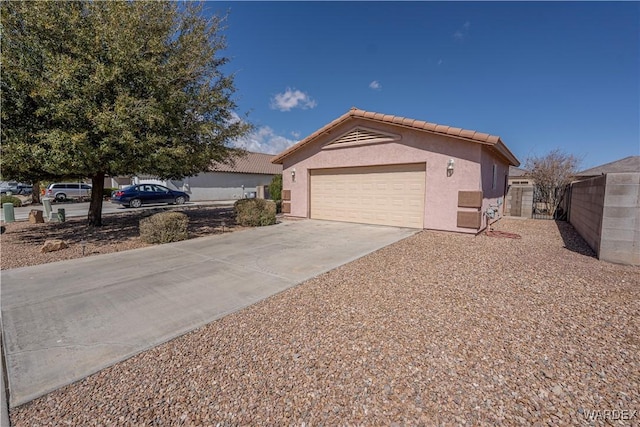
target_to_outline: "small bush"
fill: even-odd
[[[21,201],[18,197],[5,195],[0,197],[0,206],[2,206],[6,203],[12,203],[14,207],[19,207],[23,206]]]
[[[162,212],[140,220],[140,236],[142,241],[146,243],[167,243],[185,240],[188,238],[188,224],[189,220],[186,214],[178,212]]]
[[[107,199],[111,197],[113,191],[115,191],[119,189],[117,188],[112,188],[106,187],[103,189],[102,196],[103,194],[103,199]]]
[[[276,204],[275,202],[262,199],[242,199],[235,202],[234,207],[234,211],[236,218],[236,223],[242,226],[264,226],[276,224]]]

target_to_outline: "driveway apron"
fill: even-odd
[[[413,234],[418,230],[400,228],[311,220],[288,220],[281,224],[129,251],[3,271],[1,275],[1,317],[10,406],[15,407],[208,323]]]

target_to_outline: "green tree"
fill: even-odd
[[[269,190],[270,198],[275,201],[280,201],[281,199],[282,187],[282,175],[280,174],[278,175],[274,175],[271,182],[269,186]]]
[[[183,178],[206,170],[212,161],[228,162],[241,152],[228,146],[230,141],[245,134],[251,127],[235,115],[233,75],[223,75],[221,67],[229,61],[218,53],[227,46],[221,33],[224,17],[203,18],[200,5],[174,2],[86,1],[68,2],[3,2],[1,13],[2,34],[1,45],[2,148],[0,163],[3,176],[27,178],[34,181],[72,176],[91,178],[93,188],[88,220],[91,225],[101,225],[102,192],[105,176],[149,174],[164,178]]]

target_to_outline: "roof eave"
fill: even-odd
[[[515,156],[506,146],[502,141],[500,138],[495,145],[497,151],[508,160],[510,166],[513,166],[518,167],[522,164],[520,162]]]
[[[275,164],[283,164],[283,160],[287,157],[310,143],[322,134],[329,133],[335,128],[354,115],[354,110],[353,109],[349,111],[313,133],[273,158],[271,162]]]
[[[335,128],[351,118],[357,118],[362,120],[388,124],[394,126],[440,135],[489,146],[493,146],[508,162],[511,165],[518,167],[521,163],[506,146],[499,137],[491,135],[473,132],[474,135],[480,135],[476,138],[462,136],[470,131],[443,126],[444,131],[437,131],[438,125],[411,119],[399,118],[389,121],[384,120],[385,115],[352,108],[352,109],[283,152],[273,158],[271,162],[275,164],[283,164],[284,159],[314,141],[323,134],[330,133]],[[459,132],[448,133],[449,129],[455,129]],[[422,126],[415,126],[414,123],[420,123]]]

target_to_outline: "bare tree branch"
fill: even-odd
[[[580,159],[572,154],[568,154],[559,149],[556,149],[543,156],[533,156],[528,158],[525,167],[534,181],[536,188],[539,193],[549,215],[555,216],[557,208],[563,197],[566,188],[574,178],[577,172],[580,163]]]

